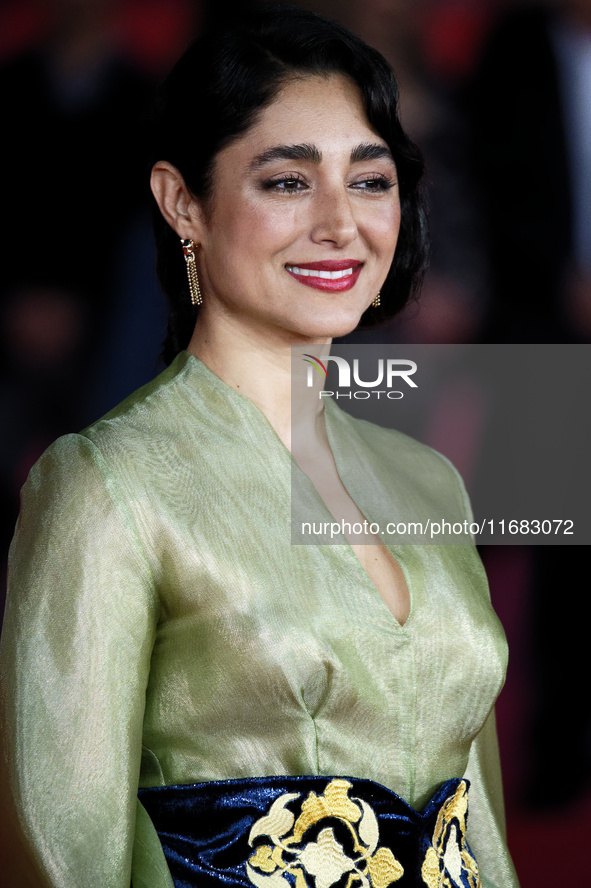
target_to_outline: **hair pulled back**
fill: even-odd
[[[381,291],[381,307],[367,309],[361,321],[364,326],[395,316],[418,289],[426,264],[427,247],[426,216],[420,181],[424,170],[420,152],[402,129],[398,115],[398,87],[391,68],[381,54],[340,25],[303,9],[281,6],[260,10],[243,18],[230,27],[205,34],[192,43],[160,88],[153,128],[152,163],[164,159],[178,168],[191,192],[199,199],[207,199],[212,192],[214,163],[217,153],[255,124],[261,111],[270,105],[289,77],[340,74],[350,77],[360,90],[368,121],[389,146],[397,167],[401,207],[401,227],[394,260]],[[190,341],[198,309],[191,304],[184,260],[178,236],[153,205],[158,275],[169,302],[169,323],[163,358],[169,363]]]

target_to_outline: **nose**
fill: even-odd
[[[333,187],[320,189],[312,209],[313,215],[312,222],[311,239],[316,243],[330,243],[337,247],[345,247],[356,238],[358,233],[357,223],[346,187],[341,183],[336,183]]]

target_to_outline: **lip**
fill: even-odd
[[[350,289],[355,285],[363,267],[363,262],[353,259],[337,259],[303,263],[290,263],[285,266],[287,272],[300,283],[312,288],[331,292],[342,292]],[[336,279],[330,279],[313,275],[301,275],[290,269],[297,268],[309,271],[336,272],[352,269],[352,273]]]
[[[359,260],[353,259],[335,259],[333,260],[327,260],[305,263],[298,262],[296,263],[288,263],[289,265],[310,270],[337,271],[355,267],[362,264]]]

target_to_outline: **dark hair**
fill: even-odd
[[[397,166],[402,216],[397,249],[387,279],[382,287],[381,308],[368,308],[361,321],[364,326],[393,317],[418,290],[426,264],[427,240],[424,200],[420,182],[424,168],[419,150],[403,131],[398,116],[398,89],[394,74],[382,55],[337,23],[330,22],[313,13],[292,7],[280,6],[256,11],[229,28],[202,35],[190,46],[161,86],[154,124],[153,161],[166,160],[178,168],[192,194],[205,199],[211,193],[214,162],[219,151],[252,126],[261,110],[271,104],[283,84],[290,76],[344,74],[359,86],[369,123],[388,144]],[[169,302],[169,328],[163,356],[168,363],[188,344],[195,324],[197,309],[191,305],[185,267],[179,238],[156,209],[154,216],[158,275]]]

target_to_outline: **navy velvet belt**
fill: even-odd
[[[419,814],[397,794],[370,780],[342,777],[296,776],[274,776],[189,785],[159,787],[139,790],[139,798],[151,818],[158,833],[176,888],[218,888],[232,886],[264,888],[399,888],[478,888],[481,884],[477,865],[465,839],[469,781],[456,779],[445,782]]]

